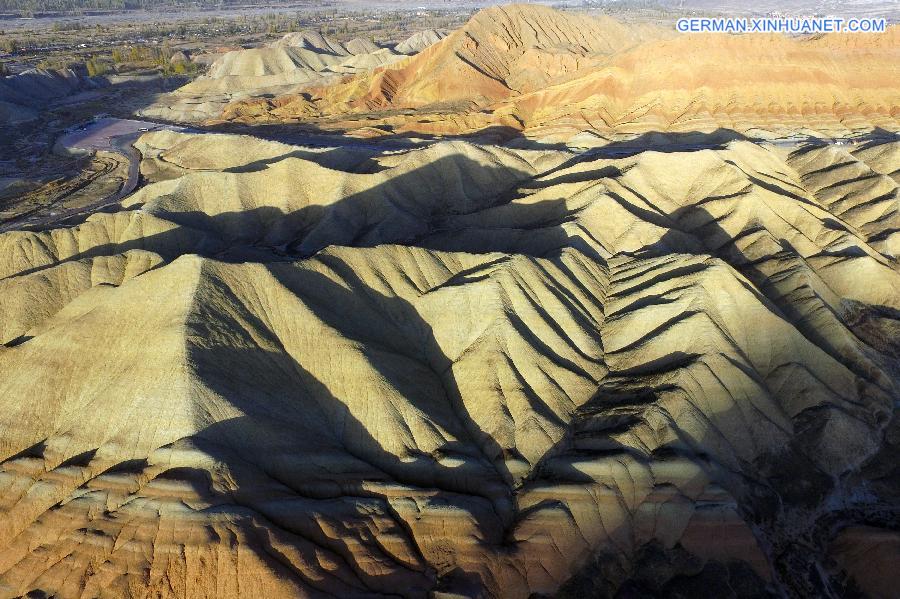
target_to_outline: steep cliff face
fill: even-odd
[[[618,159],[449,143],[342,164],[292,146],[238,136],[148,133],[138,143],[150,183],[126,200],[120,212],[94,215],[70,229],[0,234],[0,590],[9,597],[39,592],[58,597],[463,596],[613,596],[617,593],[836,596],[860,587],[875,595],[889,586],[892,573],[875,573],[859,551],[889,563],[900,490],[896,486],[900,278],[897,266],[897,144],[783,150],[737,141],[704,151],[648,152]]]

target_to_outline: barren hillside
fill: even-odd
[[[658,131],[708,131],[723,128],[763,137],[814,133],[839,136],[880,127],[896,132],[900,93],[900,30],[892,26],[887,33],[867,35],[837,34],[809,37],[709,34],[678,35],[661,29],[623,25],[609,18],[596,18],[528,4],[482,10],[459,30],[415,56],[341,82],[308,90],[312,97],[248,101],[226,106],[222,119],[245,122],[310,121],[323,128],[347,130],[382,127],[384,132],[415,134],[460,134],[501,127],[543,140],[565,141],[584,131],[604,137]],[[399,116],[397,109],[417,109]]]
[[[206,73],[143,109],[147,119],[81,121],[52,147],[108,157],[109,175],[59,181],[60,197],[2,224],[0,236],[0,597],[72,599],[377,599],[894,598],[900,542],[900,28],[882,35],[764,36],[690,35],[540,6],[515,5],[479,11],[458,31],[423,31],[396,45],[346,27],[339,41],[307,29],[217,54]],[[72,79],[33,72],[0,84],[0,118],[45,124],[31,108],[41,93],[67,98]],[[323,11],[323,32],[338,31]],[[190,128],[149,120],[192,121]],[[24,152],[9,164],[38,160]]]
[[[0,235],[0,431],[0,556],[0,590],[12,597],[38,590],[57,597],[402,596],[612,596],[615,592],[676,593],[731,587],[737,596],[812,595],[855,588],[887,597],[891,575],[872,576],[870,564],[889,561],[898,540],[888,527],[897,505],[898,273],[897,145],[783,150],[739,141],[708,151],[641,154],[619,159],[483,147],[457,142],[327,166],[300,148],[234,136],[152,133],[139,140],[147,184],[115,213],[95,214],[77,227]]]
[[[400,60],[406,56],[385,48],[379,48],[370,41],[353,39],[346,46],[314,32],[292,32],[266,47],[232,50],[222,55],[211,64],[207,73],[172,93],[161,96],[157,102],[141,111],[142,116],[177,121],[200,121],[218,116],[229,103],[241,101],[248,98],[269,97],[280,94],[293,94],[312,86],[337,81],[347,74],[364,73]]]

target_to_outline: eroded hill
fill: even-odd
[[[376,68],[391,64],[405,57],[404,51],[414,54],[422,43],[438,36],[437,32],[425,32],[419,37],[400,44],[401,52],[379,47],[370,40],[356,38],[343,44],[313,31],[291,32],[267,46],[232,50],[218,57],[210,66],[208,72],[172,93],[162,95],[154,104],[139,111],[143,116],[174,121],[196,122],[219,117],[228,104],[255,98],[301,93],[308,87],[336,82],[346,75],[369,72]]]
[[[771,138],[788,135],[846,136],[879,128],[898,131],[900,52],[897,26],[880,35],[832,34],[802,38],[779,35],[678,34],[661,28],[620,24],[615,20],[527,5],[485,8],[457,31],[414,56],[339,82],[308,88],[304,94],[237,102],[225,107],[220,119],[245,123],[309,121],[322,128],[373,134],[441,135],[471,133],[499,127],[540,140],[567,141],[581,133],[610,138],[653,132],[712,131],[720,127],[756,137]]]
[[[40,592],[58,597],[463,596],[509,597],[687,593],[729,589],[737,596],[890,593],[893,574],[872,575],[871,563],[890,563],[896,544],[899,355],[898,144],[782,148],[737,141],[701,151],[647,152],[620,158],[442,142],[423,149],[339,159],[288,145],[237,136],[163,132],[145,134],[138,143],[148,183],[113,213],[98,213],[67,229],[0,234],[0,590],[8,597]]]

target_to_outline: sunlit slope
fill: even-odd
[[[395,62],[405,57],[387,48],[379,48],[370,41],[357,39],[349,41],[346,46],[313,32],[293,32],[267,46],[229,51],[223,54],[211,64],[207,72],[171,93],[163,95],[152,105],[140,111],[143,116],[178,121],[200,121],[219,115],[227,103],[247,98],[299,92],[307,87],[336,81],[346,74],[363,73]]]
[[[145,134],[143,170],[151,180],[116,213],[95,215],[71,228],[0,235],[0,307],[5,317],[0,332],[0,590],[12,597],[39,590],[60,597],[426,596],[435,591],[471,596],[520,597],[635,588],[684,591],[685,576],[713,592],[729,586],[761,595],[780,590],[808,596],[825,584],[841,589],[854,574],[847,543],[877,548],[877,536],[855,533],[828,549],[836,525],[879,526],[900,494],[890,468],[896,463],[897,332],[900,291],[897,254],[897,145],[785,150],[736,141],[718,150],[643,154],[619,160],[448,143],[341,165],[303,153],[301,148],[235,136],[161,133]]]
[[[370,87],[365,96],[356,101],[371,107],[383,105],[421,105],[438,102],[469,101],[487,103],[518,94],[536,90],[557,79],[591,67],[602,57],[616,53],[634,45],[647,35],[661,35],[655,29],[629,28],[609,18],[594,18],[560,12],[543,6],[513,5],[486,9],[475,14],[469,22],[443,40],[393,68],[386,69],[369,77]]]
[[[225,107],[220,119],[249,122],[311,121],[324,128],[357,130],[370,135],[373,126],[383,127],[382,133],[455,134],[498,128],[545,140],[567,140],[584,131],[603,136],[664,132],[712,131],[722,127],[758,138],[803,134],[845,136],[878,128],[897,131],[900,91],[900,33],[896,26],[877,34],[834,34],[806,37],[766,34],[685,34],[532,5],[485,8],[454,33],[413,57],[342,81],[312,88],[307,95],[237,102]],[[413,109],[416,113],[397,113],[397,109]]]
[[[846,132],[883,126],[896,131],[900,93],[900,29],[891,26],[887,33],[869,35],[833,34],[811,39],[797,39],[781,35],[737,35],[717,34],[684,35],[671,39],[652,42],[615,56],[607,66],[578,79],[516,99],[512,108],[526,128],[579,127],[587,121],[601,130],[616,129],[627,131],[706,131],[719,127],[754,134],[818,131]]]

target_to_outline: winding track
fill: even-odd
[[[58,145],[72,152],[94,152],[101,150],[119,154],[128,162],[128,176],[119,190],[86,206],[60,211],[52,215],[29,215],[0,224],[0,233],[25,227],[45,228],[77,216],[88,214],[119,201],[134,191],[138,184],[140,172],[140,154],[133,146],[134,141],[146,130],[171,129],[179,131],[186,128],[139,121],[129,121],[117,119],[101,119],[81,130],[68,133],[60,138]]]

